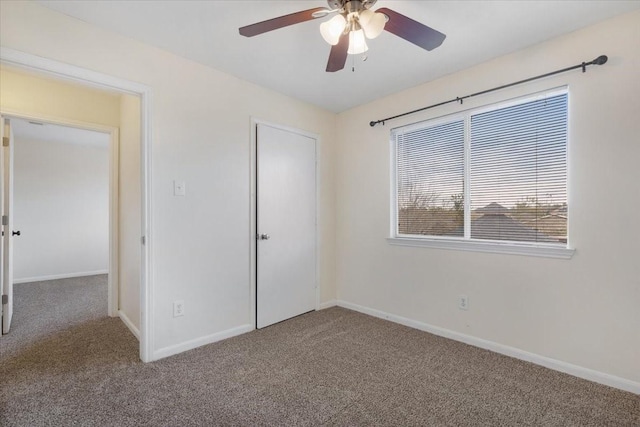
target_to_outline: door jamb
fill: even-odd
[[[250,253],[250,263],[249,267],[250,275],[250,315],[252,328],[257,330],[257,240],[256,242],[257,231],[257,125],[261,124],[289,132],[295,133],[315,140],[315,176],[316,210],[315,233],[315,310],[320,310],[320,230],[319,226],[320,210],[320,162],[319,158],[321,142],[320,135],[295,128],[278,124],[253,117],[251,117],[250,160],[250,218],[249,231]]]
[[[153,257],[152,218],[151,208],[152,204],[151,194],[152,176],[151,172],[152,160],[151,149],[152,91],[150,87],[142,84],[39,56],[0,46],[0,63],[9,65],[22,69],[35,71],[54,78],[71,81],[86,86],[102,89],[114,90],[118,92],[139,96],[141,101],[140,115],[141,135],[140,141],[141,147],[141,206],[142,210],[141,221],[141,235],[140,320],[140,338],[139,357],[144,362],[149,362],[155,359],[153,351],[154,347],[154,326],[153,319],[154,310],[152,264]]]
[[[119,268],[118,261],[119,235],[118,231],[119,207],[119,129],[115,127],[58,117],[36,114],[30,114],[14,110],[2,109],[0,113],[3,117],[33,121],[105,133],[109,135],[109,254],[108,277],[108,303],[107,314],[111,317],[119,317]]]

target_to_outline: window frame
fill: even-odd
[[[565,246],[554,243],[507,241],[498,240],[472,239],[470,231],[471,223],[470,195],[471,116],[544,99],[549,97],[566,94],[567,100],[566,180],[567,202],[570,198],[569,173],[569,142],[570,98],[568,85],[555,88],[485,105],[391,129],[389,146],[390,154],[390,233],[387,242],[392,245],[435,248],[440,249],[545,257],[552,258],[570,259],[575,252],[569,239],[569,223],[567,223],[567,242]],[[397,134],[415,129],[432,127],[461,120],[464,120],[464,227],[465,231],[463,237],[450,236],[435,236],[400,234],[398,228],[398,189]]]

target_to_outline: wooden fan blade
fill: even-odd
[[[316,12],[325,10],[327,8],[319,7],[282,16],[250,25],[239,28],[239,33],[244,36],[251,37],[261,34],[284,27],[316,19],[312,14]]]
[[[343,69],[346,63],[348,53],[349,41],[349,34],[341,34],[338,44],[332,46],[329,57],[326,69],[327,72],[335,72]]]
[[[385,30],[402,38],[428,51],[432,50],[441,45],[446,37],[446,35],[401,14],[387,8],[380,8],[375,11],[385,14],[389,19],[384,28]]]

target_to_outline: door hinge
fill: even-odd
[[[2,140],[2,144],[4,147],[8,147],[9,145],[10,140],[9,137],[3,137]]]
[[[2,295],[2,304],[4,305],[8,304],[8,295]]]
[[[1,219],[2,225],[8,225],[8,216],[6,215],[2,215],[2,221]]]
[[[146,244],[146,236],[141,236],[141,244],[144,245]]]

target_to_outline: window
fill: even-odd
[[[394,210],[391,243],[564,257],[570,257],[573,251],[567,249],[567,154],[568,94],[565,89],[521,100],[468,111],[462,114],[406,126],[392,131]]]

